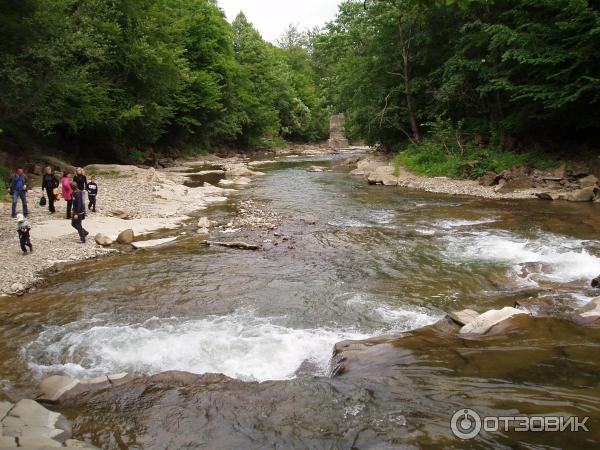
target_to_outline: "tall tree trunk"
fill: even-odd
[[[421,142],[421,136],[416,117],[416,113],[414,104],[414,100],[412,95],[410,66],[409,53],[409,45],[404,36],[402,25],[399,25],[400,36],[402,48],[404,88],[408,114],[414,141],[419,145]]]

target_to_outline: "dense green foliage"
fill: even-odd
[[[502,154],[506,150],[525,153],[519,160],[531,158],[526,152],[572,152],[568,156],[597,147],[600,124],[600,8],[598,2],[582,0],[502,0],[450,2],[430,0],[357,0],[344,2],[337,17],[315,40],[315,62],[324,94],[335,109],[347,113],[347,128],[352,136],[393,148],[412,146],[403,158],[423,152],[424,161],[437,159],[431,155],[446,155],[434,170],[431,164],[413,164],[423,169],[429,165],[432,173],[453,172],[462,158],[483,158],[494,166],[490,159],[476,153],[478,148]],[[458,146],[462,150],[457,153],[450,148]]]
[[[229,25],[215,0],[5,0],[0,4],[0,150],[24,149],[37,142],[72,151],[89,150],[97,157],[101,151],[108,158],[126,155],[135,160],[150,159],[155,152],[175,148],[192,153],[202,152],[216,144],[250,147],[278,145],[284,140],[309,141],[325,139],[330,112],[346,112],[348,136],[392,149],[409,149],[400,158],[423,172],[452,174],[467,159],[482,159],[481,167],[501,167],[511,161],[537,160],[542,151],[576,153],[597,149],[600,124],[600,5],[594,0],[347,0],[340,5],[338,16],[321,31],[300,32],[292,25],[276,45],[264,41],[242,13]]]
[[[90,147],[112,153],[120,151],[142,160],[152,148],[190,145],[200,147],[221,143],[261,145],[264,140],[291,139],[305,140],[323,138],[324,110],[316,92],[309,51],[294,42],[284,48],[278,48],[264,41],[242,15],[230,26],[214,0],[8,0],[0,3],[0,125],[3,140],[19,147],[36,139],[75,149]]]

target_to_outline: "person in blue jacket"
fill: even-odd
[[[15,218],[17,217],[17,202],[20,197],[22,204],[23,214],[26,218],[28,215],[28,211],[26,195],[27,187],[27,178],[22,169],[18,168],[15,173],[11,178],[9,184],[9,192],[12,197],[12,217]]]

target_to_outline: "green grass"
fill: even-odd
[[[400,166],[404,166],[416,174],[436,177],[441,176],[456,178],[462,177],[461,167],[472,161],[479,161],[471,174],[479,177],[488,171],[500,172],[516,165],[523,165],[542,170],[560,166],[560,161],[550,155],[539,152],[510,152],[487,147],[480,147],[467,144],[460,147],[455,143],[445,145],[440,139],[426,138],[420,146],[410,144],[397,153],[394,158],[394,164],[398,173]]]

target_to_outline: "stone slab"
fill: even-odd
[[[67,392],[75,388],[79,384],[79,380],[65,376],[55,375],[44,379],[40,384],[40,388],[42,395],[38,398],[43,401],[52,402],[56,402]]]
[[[56,428],[57,424],[61,418],[61,414],[50,411],[39,404],[35,401],[28,399],[23,399],[17,403],[6,418],[2,421],[2,428],[4,436],[34,436],[52,438],[59,436],[64,435],[65,430]]]
[[[166,244],[175,241],[178,237],[171,237],[169,238],[158,239],[135,242],[131,244],[134,248],[139,249],[144,249],[151,248]]]
[[[461,311],[449,312],[448,315],[452,320],[462,326],[466,325],[476,319],[479,315],[479,313],[471,309],[466,309]]]
[[[527,313],[512,307],[506,307],[500,310],[490,310],[482,314],[461,328],[459,333],[462,335],[468,334],[477,335],[481,335],[486,333],[494,326],[514,316]]]

